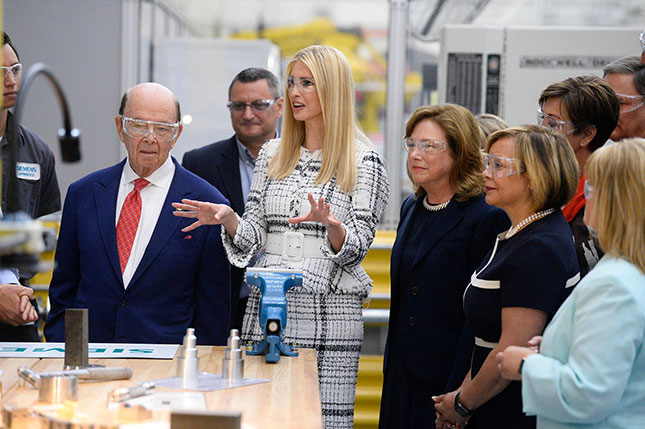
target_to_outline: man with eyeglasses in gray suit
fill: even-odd
[[[280,95],[278,78],[268,70],[260,68],[247,68],[236,75],[229,87],[229,99],[227,106],[230,112],[232,125],[236,135],[232,137],[185,153],[182,162],[182,166],[206,180],[218,189],[231,203],[233,210],[242,216],[252,180],[255,161],[265,142],[278,137],[277,122],[282,115],[284,99]],[[245,270],[232,266],[231,270],[232,300],[231,327],[241,329],[249,289],[244,285],[243,278]]]

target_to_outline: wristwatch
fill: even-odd
[[[470,417],[472,414],[472,412],[462,405],[459,401],[460,392],[457,392],[454,399],[454,408],[457,413],[463,417]]]

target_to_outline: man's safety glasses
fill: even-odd
[[[146,137],[151,131],[155,137],[161,140],[171,140],[178,136],[179,123],[169,123],[136,119],[122,116],[122,126],[125,133],[131,137]]]
[[[247,106],[251,108],[255,112],[259,112],[268,110],[277,100],[277,98],[273,99],[254,100],[250,103],[246,103],[238,101],[229,101],[226,106],[232,112],[236,113],[240,113],[245,111]]]

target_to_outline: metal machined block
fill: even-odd
[[[88,345],[89,337],[88,314],[88,309],[70,309],[65,309],[65,368],[87,368],[89,364],[88,361]]]

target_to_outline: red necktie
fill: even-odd
[[[136,235],[141,213],[142,201],[141,202],[140,190],[150,183],[145,179],[139,178],[134,181],[134,188],[126,197],[122,207],[116,229],[117,246],[122,274],[125,269],[127,263],[131,252],[133,242]]]

